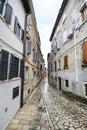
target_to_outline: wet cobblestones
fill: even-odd
[[[82,104],[78,102],[76,102],[65,97],[61,94],[59,94],[57,90],[52,87],[49,86],[46,80],[47,79],[44,79],[27,100],[25,105],[20,109],[14,118],[8,126],[6,130],[87,130],[87,106]]]

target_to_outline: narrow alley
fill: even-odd
[[[25,105],[19,110],[14,118],[11,122],[6,129],[7,130],[87,130],[87,106],[79,102],[71,100],[72,99],[67,98],[60,93],[54,88],[49,85],[47,79],[48,78],[46,78],[42,80],[42,81],[39,85],[32,93],[29,98],[27,98]]]

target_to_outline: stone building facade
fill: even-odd
[[[25,76],[24,81],[25,79],[24,88],[24,103],[26,99],[31,93],[41,80],[43,78],[43,74],[42,76],[44,70],[43,65],[43,56],[41,50],[41,43],[39,33],[37,28],[37,24],[35,14],[33,5],[32,1],[29,1],[30,5],[31,12],[28,16],[27,14],[26,27],[26,33],[27,35],[26,40],[25,55]]]
[[[71,92],[82,97],[87,98],[87,28],[86,30],[87,24],[87,1],[85,0],[63,0],[55,23],[50,37],[51,45],[51,51],[49,59],[51,59],[50,62],[50,67],[51,73],[49,78],[53,85],[57,87],[60,91],[62,90]]]

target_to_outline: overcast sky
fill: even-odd
[[[47,53],[49,53],[51,49],[51,43],[49,41],[50,36],[55,22],[58,12],[59,9],[61,4],[62,0],[33,0],[33,2],[35,13],[37,23],[37,27],[40,35],[41,43],[41,47],[42,53],[44,56],[45,62],[47,67]]]

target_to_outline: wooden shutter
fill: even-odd
[[[5,19],[8,24],[11,24],[12,16],[12,8],[7,2],[5,13]]]
[[[83,43],[83,63],[87,63],[87,41]]]
[[[6,50],[2,50],[1,53],[0,66],[0,80],[6,80],[7,79],[8,65],[9,52],[5,51]]]
[[[0,14],[2,14],[4,4],[5,0],[0,0]]]
[[[68,56],[65,56],[64,59],[64,68],[68,67]]]
[[[20,64],[20,77],[24,79],[24,61],[25,60],[21,59]]]

